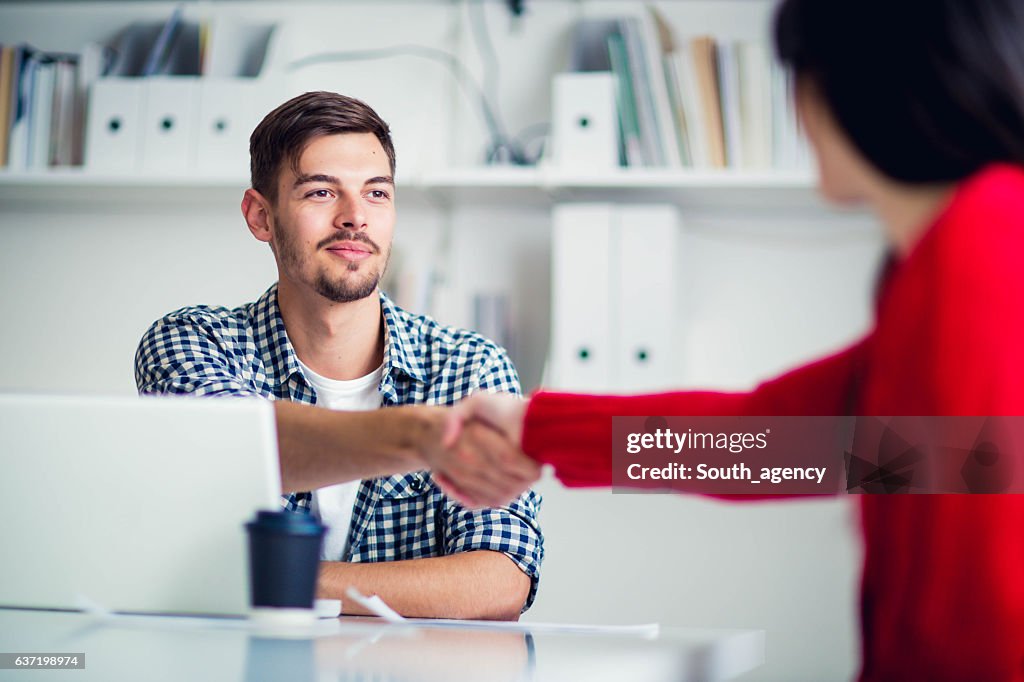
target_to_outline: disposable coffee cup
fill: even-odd
[[[313,610],[322,541],[326,528],[310,514],[286,511],[259,511],[254,520],[245,525],[249,537],[250,595],[254,616],[282,621],[306,622],[316,618]]]

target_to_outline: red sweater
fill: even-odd
[[[875,327],[863,341],[836,355],[792,371],[745,394],[686,392],[634,397],[580,396],[541,392],[533,397],[525,417],[524,450],[553,468],[566,486],[610,485],[611,474],[612,415],[834,415],[851,413],[863,415],[1024,415],[1024,168],[991,166],[959,185],[950,203],[905,259],[894,266],[880,291]],[[862,680],[1024,680],[1024,495],[866,495],[859,497],[865,550],[861,596]]]

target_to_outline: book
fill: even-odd
[[[623,38],[619,33],[612,33],[607,38],[607,49],[612,70],[616,77],[616,94],[622,144],[622,157],[623,165],[632,167],[644,165],[644,156],[641,141],[641,137],[631,71],[628,67],[628,57]]]
[[[75,138],[74,128],[76,116],[76,89],[77,63],[69,59],[61,59],[55,62],[55,77],[52,108],[48,162],[50,166],[72,166]]]
[[[674,73],[678,81],[678,87],[686,121],[686,136],[694,168],[710,168],[710,162],[707,147],[708,133],[702,110],[699,91],[691,51],[687,49],[677,49],[672,58]]]
[[[118,77],[135,77],[141,75],[146,64],[146,60],[160,31],[160,26],[149,23],[135,22],[120,30],[111,44],[111,49],[114,55],[107,75]]]
[[[142,70],[141,76],[151,76],[160,73],[170,53],[173,44],[181,27],[181,23],[184,7],[180,4],[175,6],[170,15],[161,27],[150,49]]]
[[[645,53],[647,49],[640,28],[640,20],[636,17],[623,17],[619,23],[627,58],[627,64],[632,79],[634,100],[640,135],[640,143],[643,159],[643,165],[649,167],[662,167],[667,165],[664,149],[664,143],[658,122],[654,92],[656,86],[647,64]]]
[[[721,112],[726,154],[726,166],[737,169],[744,167],[743,131],[741,126],[740,101],[740,87],[735,44],[728,42],[722,42],[717,45],[720,108]]]
[[[742,42],[736,45],[737,62],[740,88],[740,117],[743,139],[744,167],[752,169],[766,169],[772,167],[772,136],[773,118],[771,90],[770,57],[764,43]]]
[[[0,49],[0,166],[6,166],[8,146],[12,99],[12,89],[14,85],[14,55],[15,47],[11,45],[2,45]]]
[[[668,54],[663,57],[663,67],[665,75],[669,101],[675,125],[681,165],[685,167],[694,167],[694,162],[689,141],[689,124],[683,100],[684,97],[681,80],[674,54]]]
[[[185,75],[196,76],[200,75],[202,66],[201,61],[200,28],[199,24],[194,22],[182,22],[176,33],[165,58],[154,75]]]
[[[792,170],[797,168],[799,163],[798,135],[791,83],[784,69],[775,63],[771,65],[771,75],[773,165],[776,169]]]
[[[659,69],[665,79],[668,111],[667,120],[672,124],[671,139],[675,139],[677,153],[670,160],[670,165],[674,165],[689,167],[693,167],[693,158],[690,148],[687,119],[682,100],[683,94],[674,56],[676,49],[676,39],[668,20],[653,5],[648,5],[652,30],[657,42]]]
[[[716,40],[709,36],[700,36],[692,40],[690,44],[693,60],[694,69],[699,95],[702,119],[706,135],[705,142],[708,153],[709,166],[713,168],[726,168],[726,156],[722,114],[720,102],[720,91],[718,75]]]
[[[665,67],[665,57],[674,50],[674,41],[669,24],[653,5],[646,5],[646,11],[639,17],[638,22],[647,69],[650,75],[650,94],[652,99],[663,165],[672,168],[679,168],[682,164],[680,153],[679,135],[670,103]]]
[[[28,162],[28,117],[34,72],[34,49],[26,45],[19,45],[14,47],[10,110],[10,127],[8,137],[8,167],[14,170],[25,170]]]
[[[39,170],[47,168],[50,164],[51,131],[54,93],[56,82],[56,62],[44,53],[38,53],[34,59],[33,74],[28,116],[28,137],[27,168],[31,170]]]

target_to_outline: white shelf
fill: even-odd
[[[240,184],[248,186],[248,178],[224,175],[204,175],[200,173],[165,175],[130,173],[96,173],[83,168],[59,168],[45,171],[0,171],[0,187],[47,187],[52,188],[79,187],[107,188],[114,190],[126,187],[206,187],[211,186],[236,187]]]
[[[574,171],[547,167],[533,168],[487,168],[449,169],[423,175],[412,184],[449,205],[483,205],[548,206],[557,201],[662,202],[678,204],[682,209],[768,209],[829,210],[817,195],[815,179],[810,172],[755,171],[708,171],[665,169],[620,169],[598,172]]]
[[[619,169],[602,172],[571,171],[547,167],[483,167],[442,170],[399,179],[399,199],[424,200],[438,206],[498,206],[546,208],[557,201],[669,202],[685,208],[720,209],[792,208],[821,210],[825,207],[817,196],[813,177],[807,172],[704,171],[656,169]],[[239,175],[99,173],[80,168],[40,171],[0,171],[0,197],[4,204],[57,204],[68,201],[87,202],[132,201],[133,197],[144,201],[219,200],[227,193],[237,193],[248,187],[248,178]],[[126,196],[125,189],[137,190]]]
[[[753,187],[813,189],[814,179],[810,172],[667,169],[626,168],[595,172],[588,172],[548,167],[530,168],[483,167],[477,168],[454,169],[423,175],[420,180],[423,185],[437,187],[538,187],[551,189],[566,188],[639,188],[648,187],[671,188],[687,187],[704,188],[749,188]]]

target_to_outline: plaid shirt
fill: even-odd
[[[202,306],[182,308],[155,322],[142,338],[135,359],[136,381],[140,394],[187,394],[205,396],[252,396],[316,404],[316,393],[302,373],[279,312],[276,283],[258,301],[232,309]],[[537,519],[541,497],[531,490],[506,507],[471,511],[448,499],[433,482],[427,471],[361,481],[355,502],[344,562],[377,562],[432,557],[474,550],[493,550],[507,554],[532,581],[524,612],[536,597],[544,540]],[[437,324],[433,319],[404,312],[381,292],[381,306],[386,329],[383,374],[379,388],[383,406],[423,403],[449,405],[478,389],[519,394],[518,375],[502,348],[478,334]],[[312,496],[306,491],[284,495],[281,503],[290,510],[308,510]]]

